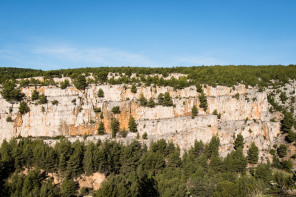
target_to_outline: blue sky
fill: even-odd
[[[175,1],[153,0],[145,1],[139,0],[109,1],[84,1],[66,0],[62,1],[0,0],[0,66],[5,66],[39,68],[47,70],[52,69],[98,66],[176,66],[245,64],[254,65],[283,64],[296,64],[296,0],[290,0],[213,0]]]

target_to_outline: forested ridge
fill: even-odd
[[[167,67],[160,68],[138,67],[106,67],[67,69],[45,71],[39,70],[16,68],[10,68],[6,67],[0,68],[0,74],[1,76],[0,83],[6,82],[7,80],[18,79],[42,76],[46,79],[51,79],[54,77],[70,77],[75,79],[83,72],[87,77],[91,72],[95,78],[95,82],[107,82],[112,84],[116,84],[140,82],[148,85],[152,83],[159,85],[168,85],[177,88],[181,88],[198,84],[206,84],[214,86],[219,85],[233,86],[240,83],[252,86],[258,86],[263,87],[271,84],[272,80],[279,84],[287,83],[289,79],[296,79],[296,66],[294,65],[285,66],[279,65],[272,65],[268,66],[206,66],[184,67]],[[166,80],[158,77],[146,76],[153,74],[161,74],[164,78],[171,73],[179,73],[187,75],[178,79]],[[115,73],[119,73],[120,77],[119,79],[107,79],[108,72]],[[132,73],[136,73],[139,79],[131,78],[130,77]]]
[[[88,194],[95,196],[252,196],[266,194],[278,194],[284,189],[295,189],[296,176],[291,171],[291,167],[288,163],[281,171],[275,169],[277,163],[258,164],[258,147],[253,143],[248,150],[248,155],[244,156],[242,149],[244,145],[244,139],[240,134],[235,139],[234,150],[224,158],[220,157],[218,151],[220,142],[218,137],[214,136],[209,143],[205,144],[201,141],[196,141],[193,147],[181,156],[180,149],[170,142],[168,143],[164,140],[153,142],[149,148],[135,140],[128,145],[124,145],[115,141],[79,142],[71,143],[64,137],[53,147],[37,139],[33,140],[28,138],[13,139],[9,142],[3,141],[0,150],[0,164],[1,196],[80,196]],[[76,178],[83,174],[90,175],[95,172],[99,172],[107,175],[107,180],[103,182],[99,190],[95,191],[90,188],[80,188]],[[62,183],[55,183],[49,173],[57,173],[62,179]],[[25,168],[28,172],[24,173]]]

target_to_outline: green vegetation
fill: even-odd
[[[120,110],[119,106],[114,106],[111,111],[113,112],[111,113],[118,114],[120,113]]]
[[[21,101],[24,96],[24,94],[20,92],[22,91],[20,89],[16,88],[16,83],[14,82],[8,81],[4,83],[3,84],[3,88],[0,93],[1,93],[2,96],[5,100],[10,102],[15,101]],[[1,67],[0,69],[1,71]]]
[[[211,86],[222,85],[231,87],[240,83],[242,83],[248,86],[254,86],[265,87],[269,85],[281,85],[287,83],[289,79],[296,79],[296,65],[283,66],[279,65],[269,66],[230,66],[207,66],[162,68],[129,67],[106,67],[90,68],[68,69],[46,71],[29,69],[13,68],[0,68],[0,76],[1,74],[0,84],[6,82],[12,79],[21,79],[39,76],[43,76],[46,80],[42,83],[36,80],[29,81],[23,80],[22,85],[37,84],[43,85],[50,84],[54,84],[51,79],[54,77],[70,77],[77,81],[83,81],[78,89],[83,89],[87,86],[86,81],[81,77],[81,73],[88,77],[92,73],[95,78],[94,83],[103,83],[107,82],[111,84],[132,84],[140,82],[148,86],[152,84],[160,86],[170,86],[180,90],[191,85],[196,85],[197,91],[201,92],[202,90],[200,84],[206,84]],[[178,79],[172,78],[168,80],[164,80],[164,77],[171,73],[179,73],[187,75],[187,77],[181,77]],[[107,78],[108,72],[119,73],[125,73],[117,79],[111,78],[109,81]],[[138,79],[130,77],[133,72],[139,77]],[[154,76],[146,76],[152,74],[162,74],[163,77]]]
[[[104,135],[105,134],[105,130],[104,123],[101,121],[99,125],[98,132],[99,135]]]
[[[283,144],[281,144],[279,148],[277,150],[278,156],[281,158],[285,157],[287,153],[287,146]]]
[[[93,109],[95,113],[100,113],[101,111],[101,107],[97,108],[98,107],[94,107]]]
[[[208,107],[207,98],[203,92],[199,95],[199,99],[200,103],[199,107],[204,109],[204,111],[206,111]]]
[[[248,151],[248,155],[247,160],[248,158],[248,163],[253,164],[257,164],[258,162],[258,158],[259,152],[258,148],[254,142],[253,142],[250,147]]]
[[[119,121],[115,118],[113,118],[111,122],[112,137],[113,138],[115,138],[117,133],[118,133],[119,129]]]
[[[44,94],[40,94],[42,95],[39,95],[39,103],[42,104],[46,104],[48,102],[47,98]]]
[[[25,101],[21,101],[19,108],[19,113],[23,115],[29,112],[30,110],[30,109],[26,102]]]
[[[134,133],[138,131],[137,126],[137,124],[133,116],[131,115],[130,114],[129,121],[129,125],[128,123],[129,127],[129,131],[131,132],[135,132]]]
[[[142,139],[148,139],[148,134],[146,132],[142,135]]]
[[[34,101],[39,99],[39,92],[35,90],[34,90],[31,95],[31,100]]]
[[[100,88],[98,92],[98,97],[102,98],[103,96],[104,98],[104,91]]]
[[[198,110],[196,106],[197,105],[193,105],[192,110],[192,118],[193,118],[198,115]]]
[[[74,83],[75,87],[80,90],[84,90],[87,86],[88,85],[86,81],[86,77],[84,75],[80,75],[75,79]]]
[[[132,84],[131,91],[132,93],[136,93],[137,91],[137,89],[135,85],[136,84]]]
[[[242,135],[240,134],[238,134],[235,140],[234,149],[238,150],[236,149],[241,148],[243,149],[244,145],[244,139]]]
[[[70,86],[70,84],[69,80],[64,80],[64,81],[60,83],[60,87],[61,89],[65,89]]]
[[[247,160],[242,153],[241,147],[228,154],[225,158],[221,158],[218,153],[219,143],[219,138],[214,136],[209,144],[204,144],[200,141],[195,141],[194,146],[181,157],[179,148],[172,143],[161,140],[151,143],[149,148],[134,140],[129,145],[124,145],[115,141],[95,142],[85,143],[77,141],[71,144],[67,139],[61,139],[53,147],[38,139],[20,138],[18,142],[14,139],[8,142],[4,140],[0,149],[0,191],[2,196],[74,196],[83,195],[106,196],[228,196],[252,196],[268,194],[277,194],[281,192],[281,188],[290,189],[295,189],[295,174],[272,170],[270,163],[260,164],[256,167],[247,169]],[[76,178],[83,174],[90,175],[95,172],[99,172],[107,175],[107,180],[103,182],[99,190],[93,191],[82,187],[79,194]],[[53,179],[46,175],[50,172],[58,172],[62,179],[61,184],[54,184]],[[282,161],[283,166],[291,169],[291,160]],[[28,169],[27,174],[23,173],[24,168]],[[142,139],[147,138],[143,134]]]
[[[58,101],[57,100],[53,100],[52,102],[51,100],[52,105],[58,105]]]
[[[145,107],[146,105],[147,107],[148,102],[146,98],[144,97],[143,92],[140,96],[139,102],[140,100],[140,105]]]
[[[147,107],[152,108],[156,107],[155,106],[155,103],[152,97],[151,96],[147,104]]]

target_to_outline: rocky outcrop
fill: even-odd
[[[31,92],[36,88],[32,87],[23,88],[22,91],[26,96],[31,111],[23,116],[18,113],[19,103],[9,103],[0,96],[0,141],[18,136],[56,136],[63,135],[67,137],[86,134],[96,136],[97,131],[100,121],[104,122],[107,133],[111,133],[111,119],[115,117],[119,120],[121,129],[128,129],[128,121],[131,114],[136,119],[140,136],[146,132],[149,140],[141,140],[146,143],[163,138],[169,141],[173,140],[183,150],[191,147],[195,140],[209,141],[213,135],[218,135],[221,142],[220,151],[224,157],[233,147],[234,137],[240,133],[244,136],[246,144],[245,149],[254,141],[259,148],[262,160],[270,156],[267,151],[278,141],[277,137],[280,133],[280,117],[270,113],[266,92],[258,92],[256,88],[247,88],[243,85],[239,85],[234,88],[222,86],[212,87],[208,86],[204,87],[208,103],[207,112],[199,107],[199,94],[193,86],[178,91],[170,87],[138,87],[135,94],[131,92],[129,86],[119,85],[97,85],[91,84],[83,92],[72,86],[63,90],[55,86],[37,87],[37,91],[46,94],[49,103],[41,105],[30,100]],[[151,96],[156,101],[158,94],[169,92],[173,99],[174,105],[170,107],[158,106],[151,108],[140,106],[138,100],[142,93],[148,100]],[[199,113],[195,118],[191,119],[191,110],[194,104],[198,107]],[[100,120],[100,113],[94,113],[94,107],[102,109],[104,118]],[[113,114],[111,110],[115,105],[120,107],[120,114]],[[104,90],[104,98],[99,98],[96,94],[100,88]],[[211,113],[215,110],[222,115],[220,119]],[[58,100],[58,105],[51,104],[52,100]],[[7,122],[6,117],[11,117],[13,122]],[[271,122],[270,118],[275,118],[276,122]],[[128,140],[130,136],[137,136],[132,134],[123,140]],[[109,134],[105,136],[99,138],[108,138]],[[8,109],[12,107],[12,112]]]

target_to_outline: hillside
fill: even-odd
[[[70,142],[80,141],[85,143],[114,140],[128,146],[136,140],[149,147],[154,143],[163,139],[168,143],[173,143],[178,147],[181,155],[185,154],[200,141],[204,143],[210,143],[214,136],[219,138],[219,154],[224,158],[236,151],[234,145],[239,135],[243,137],[242,151],[244,155],[248,155],[253,142],[259,150],[258,164],[279,161],[278,168],[290,171],[296,163],[294,142],[296,138],[295,130],[296,126],[294,110],[296,106],[295,98],[296,80],[296,66],[264,66],[256,67],[248,66],[157,68],[94,68],[48,71],[2,68],[0,70],[2,83],[0,101],[0,141],[16,138],[20,140],[27,137],[34,140],[39,139],[53,147],[66,137]],[[280,152],[281,145],[287,148],[283,156]],[[285,166],[289,162],[289,167]]]

